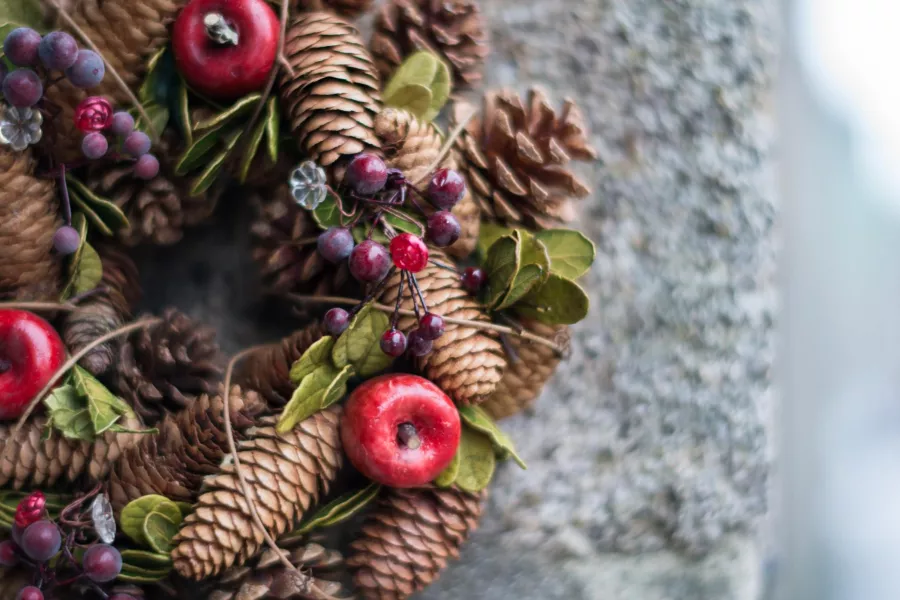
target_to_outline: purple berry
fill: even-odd
[[[105,66],[101,57],[96,53],[90,50],[83,49],[78,51],[75,62],[65,71],[66,75],[72,84],[83,89],[88,89],[96,86],[103,80],[105,73]]]
[[[123,145],[123,150],[130,155],[137,158],[146,154],[149,152],[151,145],[151,141],[149,137],[146,133],[139,131],[134,131],[127,136]]]
[[[145,154],[136,161],[134,168],[134,172],[137,177],[144,180],[150,180],[157,176],[160,170],[160,165],[158,160],[153,154]]]
[[[0,542],[0,566],[5,567],[12,567],[19,563],[19,557],[17,553],[17,546],[15,542],[11,540]]]
[[[427,223],[426,234],[429,240],[435,245],[439,247],[446,247],[451,245],[459,239],[461,232],[461,226],[458,220],[453,214],[448,211],[439,211],[430,216]]]
[[[478,267],[468,267],[465,270],[461,278],[461,282],[464,288],[471,293],[474,294],[479,292],[485,283],[486,277],[484,270]]]
[[[383,245],[370,240],[366,240],[356,246],[350,254],[349,263],[350,272],[356,279],[362,282],[376,282],[384,279],[391,267],[391,255]]]
[[[82,152],[86,158],[93,160],[98,159],[106,155],[109,146],[106,138],[102,133],[96,132],[86,134],[82,141]]]
[[[15,65],[21,67],[27,67],[36,65],[38,61],[38,49],[41,42],[41,35],[36,31],[26,27],[20,27],[9,33],[3,44],[3,50],[7,58]]]
[[[116,136],[125,139],[134,129],[135,121],[133,116],[127,112],[121,111],[113,115],[110,131]]]
[[[21,546],[26,555],[36,562],[45,562],[59,552],[61,545],[61,536],[56,524],[48,520],[42,520],[29,525],[22,536]]]
[[[117,577],[121,571],[122,567],[122,558],[120,552],[114,547],[104,544],[99,544],[89,548],[85,553],[82,559],[82,566],[87,577],[93,581],[99,583],[103,583],[111,581]]]
[[[348,258],[354,247],[354,240],[352,234],[348,228],[332,227],[319,236],[317,242],[318,252],[328,261],[332,263],[337,263]]]
[[[436,340],[444,334],[445,330],[445,323],[443,318],[439,315],[428,312],[420,320],[418,330],[425,339],[430,340]]]
[[[53,245],[56,251],[61,255],[69,255],[74,253],[80,245],[81,241],[79,232],[71,226],[61,226],[55,233],[53,237]]]
[[[51,70],[64,71],[74,64],[78,53],[78,46],[76,41],[70,34],[60,31],[55,31],[44,36],[38,48],[38,53],[41,61],[46,68]]]
[[[385,354],[391,357],[396,358],[400,356],[405,352],[407,345],[407,340],[405,335],[399,330],[393,328],[384,332],[380,342],[380,348]]]
[[[33,106],[40,100],[43,95],[43,86],[37,74],[33,71],[29,69],[17,69],[5,77],[3,83],[3,94],[8,103],[14,107],[25,108]]]
[[[428,187],[428,197],[432,204],[442,210],[450,210],[465,196],[466,190],[466,185],[464,179],[457,171],[448,168],[444,168],[439,170],[433,175]]]
[[[350,316],[349,312],[341,308],[332,308],[325,314],[324,321],[324,325],[327,332],[333,336],[339,336],[349,327],[350,321]]]
[[[16,600],[44,600],[44,596],[42,592],[39,588],[32,586],[26,586],[19,591],[16,597]]]
[[[408,339],[408,348],[411,355],[415,357],[422,357],[430,353],[433,348],[433,342],[425,337],[423,333],[420,329],[416,329],[409,334]]]
[[[17,545],[21,547],[22,541],[22,537],[24,533],[24,529],[14,522],[11,529],[11,535],[12,539]]]
[[[383,160],[377,156],[370,154],[364,153],[356,156],[348,166],[344,181],[358,194],[365,196],[373,195],[384,188],[388,177],[388,170]]]

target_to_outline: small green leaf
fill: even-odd
[[[473,406],[467,406],[459,409],[460,416],[468,426],[487,435],[493,444],[498,456],[503,460],[511,458],[523,469],[527,468],[526,464],[516,452],[513,442],[496,424],[485,411],[481,407]]]
[[[496,310],[502,310],[513,305],[532,290],[535,286],[539,284],[544,277],[544,273],[541,267],[532,264],[523,266],[517,274],[506,295],[499,305],[496,306]]]
[[[420,84],[409,83],[399,88],[389,97],[385,99],[385,105],[396,108],[405,110],[417,117],[421,119],[429,112],[432,101],[432,93],[429,88]]]
[[[121,551],[123,564],[121,573],[116,580],[131,583],[151,583],[165,579],[172,570],[173,564],[168,554],[164,554],[139,550],[130,549]]]
[[[426,121],[432,120],[440,111],[449,98],[451,90],[451,74],[447,65],[435,55],[427,51],[420,51],[413,54],[402,63],[386,87],[383,96],[386,105],[404,108]],[[419,112],[412,110],[408,105],[403,105],[398,99],[403,99],[404,89],[413,86],[420,86],[428,90],[430,98],[428,107],[424,109],[420,108],[421,100],[417,100],[415,104]]]
[[[78,212],[73,215],[72,220],[72,226],[79,234],[79,245],[75,252],[68,257],[67,276],[67,280],[60,295],[61,301],[65,301],[73,295],[76,279],[77,272],[76,268],[80,261],[86,244],[88,229],[87,220],[82,212]]]
[[[283,433],[290,431],[299,423],[341,399],[347,392],[347,382],[353,374],[353,368],[348,365],[339,370],[329,364],[325,364],[318,367],[303,378],[280,416],[276,426],[276,431]]]
[[[176,521],[181,519],[180,510],[170,499],[160,495],[147,495],[130,502],[123,508],[119,518],[119,524],[122,531],[136,543],[146,546],[147,542],[144,530],[144,521],[149,514],[156,511],[170,517],[177,514]],[[170,507],[174,505],[175,511]]]
[[[326,229],[337,226],[341,226],[341,213],[336,197],[329,191],[325,200],[316,208],[312,212],[313,218],[321,229]]]
[[[94,434],[99,435],[105,432],[123,416],[132,414],[129,406],[122,400],[113,394],[98,380],[89,372],[76,364],[72,372],[72,379],[76,392],[87,399],[89,414],[94,427]]]
[[[84,210],[88,219],[98,226],[105,235],[111,235],[116,231],[128,227],[129,222],[123,211],[111,200],[97,194],[82,182],[73,176],[67,175],[66,179],[72,199]]]
[[[343,495],[321,508],[285,539],[279,540],[290,546],[290,540],[298,540],[313,530],[337,525],[346,521],[359,513],[374,500],[380,491],[382,486],[375,481],[363,488]]]
[[[485,435],[468,427],[463,426],[459,450],[459,468],[455,482],[456,486],[465,491],[476,493],[482,491],[489,485],[496,468],[496,456],[491,440]]]
[[[70,270],[69,274],[72,285],[72,293],[79,294],[92,290],[97,287],[102,278],[102,262],[96,250],[89,244],[85,241],[83,243],[77,264],[70,264]]]
[[[239,100],[229,108],[210,118],[196,124],[194,128],[194,132],[200,132],[219,127],[224,124],[239,116],[250,112],[262,96],[258,92],[244,97]]]
[[[589,308],[589,299],[586,292],[576,283],[552,273],[546,283],[536,288],[515,305],[514,310],[522,316],[533,318],[550,325],[569,325],[579,322],[587,316]]]
[[[193,512],[194,509],[192,504],[185,502],[174,502],[179,509],[181,513],[182,517],[186,517]]]
[[[522,229],[516,229],[512,235],[518,241],[517,246],[519,253],[519,263],[520,267],[514,279],[502,300],[494,309],[502,310],[512,305],[531,291],[534,287],[543,282],[549,277],[550,269],[550,260],[546,249],[543,244],[530,233]]]
[[[493,307],[498,304],[507,292],[520,268],[519,243],[517,236],[502,236],[493,244],[488,252],[484,265],[487,278],[485,289],[486,304]]]
[[[147,124],[145,117],[135,110],[133,111],[136,115],[136,121],[135,128],[140,131],[147,133],[152,137],[161,135],[168,123],[170,114],[168,107],[155,103],[145,103],[144,109],[151,122]]]
[[[75,207],[77,207],[85,216],[91,225],[100,233],[107,236],[112,236],[115,232],[107,226],[103,220],[81,196],[75,192],[75,190],[70,189],[70,199]]]
[[[230,148],[221,152],[208,164],[206,168],[194,181],[189,192],[191,196],[200,196],[210,188],[220,173],[227,158],[230,152]]]
[[[388,328],[390,322],[388,317],[385,313],[374,309],[370,303],[365,306],[355,315],[348,328],[338,339],[332,352],[332,360],[339,369],[351,364],[359,376],[368,377],[385,369],[394,361],[381,350],[380,343],[381,337]]]
[[[191,125],[189,98],[189,91],[187,86],[183,77],[179,75],[176,101],[177,109],[177,118],[179,129],[183,138],[185,145],[189,147],[193,145],[193,133]]]
[[[250,171],[265,134],[267,125],[266,121],[261,121],[252,133],[244,155],[241,164],[238,178],[241,184],[245,183]]]
[[[134,429],[122,426],[117,422],[112,425],[107,431],[119,433],[144,434],[142,435],[158,434],[159,432],[158,428],[142,429]]]
[[[93,441],[95,437],[94,428],[91,420],[86,401],[81,398],[73,386],[66,384],[54,389],[43,401],[49,417],[47,424],[48,429],[56,429],[67,439],[86,441]]]
[[[490,222],[482,222],[479,231],[478,249],[482,256],[487,256],[489,249],[496,241],[505,236],[511,236],[515,230]]]
[[[268,157],[274,165],[278,160],[279,146],[280,112],[277,98],[273,97],[268,100],[267,104],[265,121],[266,125],[265,129],[266,133]]]
[[[335,341],[334,337],[328,336],[324,336],[308,347],[304,353],[292,366],[290,372],[290,379],[295,385],[299,385],[302,379],[319,367],[325,365],[331,365],[331,354]]]
[[[176,165],[175,170],[177,175],[184,175],[204,164],[204,160],[216,146],[218,142],[222,137],[222,129],[212,129],[199,136],[193,144],[189,146]]]
[[[551,273],[573,281],[584,275],[593,263],[596,255],[596,247],[591,240],[578,231],[562,229],[552,229],[539,232],[534,236],[546,246],[551,262]]]
[[[167,554],[173,549],[172,540],[178,532],[180,523],[180,518],[176,521],[171,520],[171,515],[165,514],[157,510],[155,510],[146,516],[143,525],[143,533],[149,547],[153,550],[162,554]]]
[[[458,476],[460,467],[460,454],[459,447],[451,462],[439,475],[434,481],[435,485],[442,488],[447,488],[453,486]]]
[[[45,17],[39,3],[35,0],[0,0],[0,19],[10,24],[16,24],[9,29],[11,30],[21,26],[27,26],[35,29],[41,32],[46,31],[45,24]],[[6,31],[0,41],[10,32]]]
[[[545,278],[549,276],[551,263],[548,251],[545,245],[532,234],[524,229],[518,229],[514,232],[520,241],[520,263],[523,267],[527,265],[534,265],[540,267],[546,275]]]
[[[138,98],[143,105],[157,103],[159,96],[157,89],[161,78],[160,73],[163,63],[162,58],[168,49],[165,45],[151,56],[146,65],[146,74],[143,82],[138,91]]]

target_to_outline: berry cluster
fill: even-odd
[[[106,156],[110,148],[110,140],[117,146],[113,156],[117,159],[136,159],[134,166],[134,173],[139,179],[150,180],[158,174],[160,167],[158,159],[150,153],[151,141],[146,133],[134,130],[135,124],[134,118],[128,113],[123,111],[115,112],[108,100],[102,97],[88,97],[83,100],[76,109],[74,119],[77,128],[85,134],[81,147],[83,155],[90,160],[96,160]]]

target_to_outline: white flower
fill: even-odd
[[[327,196],[327,183],[325,171],[312,161],[306,161],[292,171],[289,181],[293,198],[300,206],[308,210],[313,210],[323,202]]]
[[[2,118],[0,118],[0,143],[10,146],[15,151],[25,150],[28,146],[38,143],[42,137],[42,132],[41,128],[43,117],[39,110],[28,108],[7,107],[2,107]]]
[[[116,532],[116,524],[113,509],[107,496],[101,493],[94,500],[91,507],[91,511],[93,526],[101,541],[107,544],[111,544],[115,540]]]

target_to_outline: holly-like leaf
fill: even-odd
[[[72,385],[66,384],[54,389],[43,401],[49,418],[47,424],[48,432],[53,429],[57,430],[67,439],[86,441],[93,441],[96,437],[86,401],[80,396]]]
[[[170,553],[173,548],[172,540],[178,532],[181,521],[179,510],[177,520],[173,520],[171,513],[167,514],[158,510],[154,510],[146,516],[143,525],[143,532],[144,538],[151,549],[162,554]],[[177,511],[177,506],[172,503],[168,503],[172,505]],[[159,506],[166,506],[165,502]]]
[[[69,276],[72,283],[72,294],[79,294],[92,290],[97,287],[102,278],[102,262],[96,250],[89,244],[86,241],[81,244],[79,256],[77,263],[73,261],[69,266]]]
[[[121,551],[123,564],[121,572],[117,578],[118,581],[137,584],[146,583],[152,583],[166,578],[172,570],[173,564],[168,554],[129,549]]]
[[[119,524],[122,531],[135,542],[144,546],[148,544],[144,528],[144,523],[148,515],[154,512],[160,513],[176,523],[180,523],[183,518],[181,511],[176,504],[164,496],[158,495],[147,495],[129,502],[123,509],[119,518]]]
[[[513,308],[517,313],[525,317],[536,319],[546,324],[553,325],[569,325],[579,322],[587,316],[589,308],[589,299],[586,292],[576,283],[555,274],[551,274],[546,283],[536,288],[518,302]]]
[[[74,176],[67,175],[66,180],[73,201],[85,211],[85,216],[105,235],[112,235],[117,231],[128,227],[129,222],[125,214],[114,202],[96,193]]]
[[[494,448],[490,439],[482,433],[468,427],[463,426],[459,450],[459,468],[454,484],[464,491],[475,493],[482,491],[489,485],[496,468],[496,458]]]
[[[196,124],[194,128],[194,132],[201,132],[219,127],[235,119],[240,116],[251,112],[261,97],[261,93],[254,93],[240,99],[231,106],[223,111],[212,117]]]
[[[411,113],[418,118],[423,119],[430,109],[433,97],[431,89],[421,84],[409,83],[395,90],[391,96],[385,99],[385,105],[396,108],[405,110]]]
[[[536,239],[543,243],[547,249],[551,263],[551,273],[570,280],[575,280],[584,275],[593,263],[596,255],[596,247],[591,240],[578,231],[563,229],[552,229],[542,231],[535,234]]]
[[[500,237],[489,249],[484,266],[487,278],[485,288],[485,296],[486,304],[493,307],[497,305],[505,295],[513,282],[520,268],[519,240],[515,235]]]
[[[290,379],[295,385],[299,385],[302,379],[323,365],[331,365],[331,353],[335,343],[335,339],[330,336],[324,336],[308,347],[304,353],[292,366],[290,372]]]
[[[532,264],[523,266],[519,271],[500,304],[496,306],[496,310],[503,310],[513,305],[526,295],[540,283],[544,277],[544,273],[541,267]]]
[[[76,364],[72,372],[72,379],[76,392],[87,400],[88,408],[95,435],[102,434],[115,424],[123,416],[132,414],[130,407],[122,400],[113,394],[98,380],[89,372]]]
[[[223,136],[222,129],[216,128],[205,132],[196,139],[193,144],[189,146],[177,163],[175,169],[176,175],[184,175],[202,166],[209,155]]]
[[[515,230],[490,222],[483,222],[479,229],[478,249],[481,255],[486,257],[490,248],[496,241],[505,236],[511,236]]]
[[[329,191],[326,199],[315,208],[312,212],[313,218],[321,229],[327,229],[331,227],[341,226],[341,214],[338,202],[336,196]]]
[[[264,136],[266,132],[267,125],[266,121],[260,121],[252,133],[241,162],[238,179],[241,183],[245,183],[248,176],[254,160],[258,152]]]
[[[210,161],[202,173],[195,179],[190,191],[190,196],[199,196],[206,192],[212,185],[220,173],[224,165],[240,134],[239,130],[227,138],[225,148]]]
[[[386,105],[404,108],[426,121],[432,120],[440,111],[449,98],[451,91],[451,75],[448,66],[437,56],[427,51],[420,51],[413,54],[402,63],[386,87],[383,96]],[[401,106],[398,102],[404,98],[409,99],[411,93],[405,90],[415,86],[420,86],[428,90],[430,94],[429,104],[426,111],[420,108],[421,100],[417,100],[414,105],[420,112],[413,111],[409,106]]]
[[[514,230],[512,236],[516,238],[519,255],[519,269],[505,296],[495,308],[498,310],[502,310],[512,305],[549,277],[550,269],[550,260],[546,249],[543,244],[530,233],[522,229]]]
[[[460,454],[459,447],[451,462],[438,476],[434,481],[434,484],[439,487],[446,488],[453,486],[458,476],[460,468]]]
[[[487,435],[493,444],[499,458],[503,460],[511,458],[523,469],[528,468],[516,451],[513,442],[496,424],[482,408],[477,406],[466,406],[459,409],[460,416],[469,427]]]
[[[285,433],[291,430],[299,423],[341,399],[347,392],[347,382],[353,374],[353,369],[349,364],[338,370],[330,364],[323,364],[304,377],[295,391],[291,399],[285,407],[276,425],[276,430],[280,433]]]
[[[279,150],[280,112],[277,98],[273,97],[268,100],[266,108],[265,125],[268,155],[272,164],[277,163]]]
[[[381,485],[372,481],[370,484],[359,490],[345,494],[321,508],[311,517],[302,523],[300,527],[289,535],[286,540],[282,540],[288,546],[292,540],[298,540],[313,530],[337,525],[346,521],[359,513],[376,498],[382,487]]]
[[[357,374],[363,377],[368,377],[385,369],[394,361],[380,349],[380,338],[388,328],[390,322],[388,317],[385,313],[374,309],[370,303],[365,306],[354,316],[348,328],[338,339],[332,351],[332,360],[337,368],[343,368],[348,365],[352,366]]]

